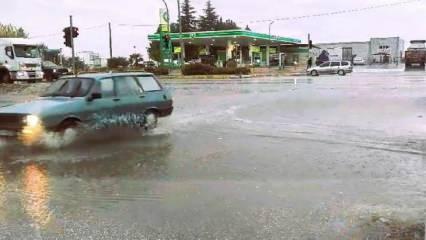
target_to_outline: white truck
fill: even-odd
[[[38,44],[28,39],[18,38],[0,38],[0,82],[7,83],[18,81],[36,82],[37,81],[42,80],[43,76],[42,67],[42,62],[40,50]]]

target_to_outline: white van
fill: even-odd
[[[34,42],[28,39],[18,38],[0,38],[0,82],[26,81],[30,82],[34,82],[42,79],[43,78],[41,54],[38,45]]]

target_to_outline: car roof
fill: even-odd
[[[78,77],[83,78],[92,78],[98,80],[100,80],[106,78],[116,77],[133,76],[153,76],[153,74],[152,73],[142,72],[124,72],[122,73],[89,73],[79,74]],[[67,77],[63,77],[66,78],[74,78],[74,76],[69,76]]]

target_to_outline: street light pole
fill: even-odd
[[[272,42],[271,30],[271,26],[276,22],[272,21],[269,24],[269,43],[267,47],[267,52],[266,54],[267,58],[266,60],[268,61],[266,62],[268,67],[270,67],[270,46]]]
[[[165,1],[167,0],[162,0],[166,8],[167,18],[167,26],[169,33],[171,29],[170,28],[170,14],[167,2]],[[172,54],[170,49],[168,50],[169,66],[170,66],[172,62]]]
[[[184,45],[182,37],[182,26],[181,9],[180,0],[177,0],[178,9],[179,27],[179,38],[181,50],[180,55],[180,62],[182,68],[183,64],[185,56]]]
[[[269,40],[271,44],[271,27],[275,22],[276,21],[271,21],[269,24]]]

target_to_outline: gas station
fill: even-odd
[[[297,65],[301,63],[305,64],[309,54],[309,49],[307,44],[301,44],[301,40],[293,38],[272,35],[237,29],[233,30],[198,32],[172,33],[167,33],[167,44],[170,48],[171,54],[173,57],[173,62],[179,63],[180,56],[187,56],[184,62],[195,61],[193,60],[206,61],[220,67],[224,66],[228,61],[232,60],[236,61],[239,66],[264,67],[277,66],[283,67]],[[163,43],[164,33],[148,35],[148,39],[153,42],[158,41]],[[186,53],[186,49],[190,47],[196,50],[198,54],[190,60]],[[183,49],[179,43],[183,42]]]

